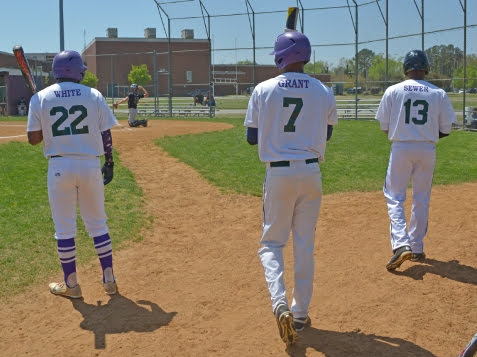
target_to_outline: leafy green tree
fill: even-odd
[[[477,86],[477,64],[467,64],[466,76],[467,76],[466,88],[476,88]],[[464,86],[464,79],[463,81],[464,74],[463,67],[459,67],[459,68],[455,70],[453,75],[454,79],[454,87],[459,88],[463,88]]]
[[[331,81],[334,82],[342,82],[344,83],[352,81],[354,69],[354,65],[350,59],[345,59],[347,58],[341,57],[339,61],[338,65],[332,68],[331,71]]]
[[[458,67],[462,65],[463,59],[463,51],[459,48],[454,46],[450,44],[451,45],[436,45],[425,50],[428,57],[430,64],[430,68],[431,72],[429,78],[450,78]]]
[[[143,64],[138,66],[132,65],[131,66],[131,70],[129,74],[128,75],[128,79],[130,83],[130,84],[135,83],[139,85],[145,86],[150,83],[152,79],[151,75],[150,75],[146,64]]]
[[[358,69],[363,76],[366,77],[370,67],[372,66],[375,55],[375,53],[371,50],[364,48],[358,52]],[[353,58],[352,61],[355,62],[355,58]]]
[[[306,73],[328,73],[331,71],[329,70],[330,66],[329,63],[325,61],[317,61],[313,63],[311,62],[310,62],[306,64],[304,69]]]
[[[368,74],[368,79],[380,83],[374,87],[380,87],[384,90],[385,89],[386,71],[386,58],[381,54],[379,54],[374,57],[372,65],[369,69]],[[401,81],[403,78],[402,60],[396,60],[392,58],[388,58],[388,82],[391,83]]]
[[[98,80],[98,79],[95,74],[94,74],[88,70],[86,70],[83,80],[82,79],[81,84],[85,85],[89,87],[94,88],[97,86]]]

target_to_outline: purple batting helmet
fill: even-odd
[[[303,34],[297,31],[287,31],[277,37],[274,47],[274,51],[270,54],[275,55],[275,63],[278,68],[282,69],[291,63],[302,62],[308,63],[311,55],[311,46],[308,38]]]
[[[61,78],[68,79],[73,79],[79,82],[83,79],[85,72],[87,67],[85,66],[81,56],[78,52],[74,51],[62,51],[55,56],[52,65],[53,73],[56,80]]]

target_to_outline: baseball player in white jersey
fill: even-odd
[[[104,205],[104,185],[110,182],[113,177],[112,139],[110,128],[118,123],[100,92],[78,83],[83,79],[86,68],[80,55],[74,51],[63,51],[56,55],[53,62],[53,74],[58,83],[52,85],[35,94],[31,99],[28,116],[27,131],[29,144],[36,145],[43,141],[43,150],[45,157],[49,159],[48,166],[48,191],[50,206],[55,228],[55,237],[57,241],[57,248],[64,275],[64,281],[60,283],[51,283],[49,286],[51,293],[72,298],[82,298],[81,289],[76,276],[76,249],[75,244],[76,228],[76,208],[78,203],[87,232],[93,239],[103,272],[102,282],[105,292],[110,295],[117,293],[117,287],[113,272],[112,257],[112,245],[108,230]],[[105,165],[101,168],[100,157],[105,154]]]
[[[335,100],[331,89],[319,81],[304,73],[304,65],[310,60],[311,46],[307,37],[296,31],[288,31],[277,37],[274,48],[275,62],[280,72],[278,76],[258,84],[251,95],[244,124],[247,128],[247,141],[251,144],[258,144],[258,152],[260,160],[266,163],[266,175],[263,187],[263,229],[259,253],[271,297],[273,311],[275,315],[282,340],[288,345],[294,343],[297,331],[301,331],[309,324],[308,309],[313,290],[314,268],[314,252],[315,230],[320,208],[322,193],[321,175],[319,163],[324,160],[327,139],[331,137],[333,125],[337,124],[337,117]],[[293,234],[294,266],[294,280],[293,299],[290,312],[284,281],[284,269],[283,250],[289,238],[290,230]]]
[[[375,118],[380,121],[381,128],[392,142],[390,158],[383,190],[387,203],[390,220],[390,236],[393,255],[385,267],[390,271],[397,269],[405,260],[420,261],[425,259],[423,240],[427,232],[429,205],[436,156],[435,147],[438,139],[450,135],[452,124],[456,119],[455,112],[445,91],[424,80],[425,76],[429,71],[429,63],[425,52],[418,50],[412,50],[406,54],[403,64],[404,71],[409,79],[389,87],[384,93]],[[408,228],[403,205],[406,199],[406,192],[410,179],[412,179],[412,205]]]

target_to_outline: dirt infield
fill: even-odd
[[[152,228],[145,233],[145,240],[113,255],[120,294],[110,297],[101,291],[99,262],[77,268],[84,300],[70,300],[50,295],[45,281],[0,304],[0,356],[235,356],[316,356],[337,357],[406,356],[443,357],[456,356],[477,330],[477,208],[477,183],[434,187],[431,202],[429,233],[425,240],[428,259],[423,263],[406,262],[396,273],[388,273],[384,267],[390,256],[386,207],[382,192],[328,195],[324,197],[317,232],[315,278],[315,291],[310,308],[312,327],[300,334],[298,343],[287,351],[279,338],[262,270],[257,253],[261,228],[261,197],[224,195],[190,167],[169,156],[153,144],[152,139],[162,136],[228,129],[228,124],[171,121],[153,121],[150,127],[130,129],[123,123],[113,131],[114,146],[119,151],[123,163],[132,170],[147,199],[147,209],[155,218]],[[24,123],[0,123],[0,143],[10,140],[26,141]],[[291,245],[286,251],[286,278],[291,288]]]

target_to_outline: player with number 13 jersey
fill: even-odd
[[[406,260],[420,261],[425,259],[423,240],[427,232],[429,206],[436,156],[435,147],[438,139],[450,135],[452,123],[456,121],[454,110],[445,91],[424,80],[429,71],[430,66],[425,52],[418,50],[412,50],[407,53],[403,62],[404,73],[409,79],[389,87],[385,92],[381,100],[376,116],[381,128],[387,135],[392,144],[388,167],[383,190],[386,199],[390,221],[390,237],[393,254],[386,267],[389,271],[395,270]],[[404,205],[406,198],[406,192],[410,181],[412,181],[412,205],[409,226],[407,226]]]

